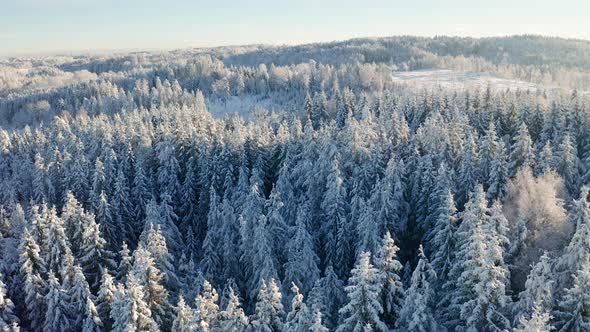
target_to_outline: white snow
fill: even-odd
[[[494,90],[504,90],[508,89],[515,90],[517,89],[534,91],[548,89],[548,90],[559,89],[558,87],[545,87],[541,85],[529,82],[503,78],[486,73],[472,72],[467,72],[445,69],[424,69],[422,70],[393,72],[392,77],[393,81],[407,86],[429,88],[436,87],[453,90],[462,90],[472,88],[486,89],[488,85]]]

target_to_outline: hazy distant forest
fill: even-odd
[[[407,36],[291,46],[244,46],[103,55],[29,57],[0,59],[0,331],[182,331],[347,332],[388,331],[590,331],[590,159],[590,41],[524,36],[479,39],[442,37],[426,38]],[[392,81],[392,72],[447,69],[534,83],[537,89],[467,87],[458,91],[435,86],[411,86]]]

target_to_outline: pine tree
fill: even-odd
[[[44,297],[46,293],[46,285],[42,277],[46,274],[45,262],[40,255],[40,249],[37,243],[26,228],[19,248],[19,254],[20,272],[24,282],[25,304],[27,311],[27,316],[31,329],[35,331],[41,331],[43,327],[46,310],[46,305]]]
[[[61,217],[66,236],[69,241],[72,252],[77,259],[80,255],[79,252],[82,241],[82,236],[89,216],[84,211],[82,207],[71,192],[66,193],[66,201],[62,211]]]
[[[195,301],[196,307],[196,319],[200,328],[204,331],[209,331],[217,328],[219,323],[218,319],[219,313],[218,300],[218,296],[217,292],[206,279],[203,283],[203,287],[200,295],[198,295]]]
[[[282,330],[283,325],[282,321],[282,317],[284,314],[282,302],[282,296],[279,289],[274,280],[271,281],[268,287],[265,280],[263,280],[259,292],[254,314],[251,318],[251,324],[248,328],[248,331],[277,332]]]
[[[129,241],[129,240],[133,241],[135,238],[135,232],[134,225],[131,221],[134,216],[130,200],[130,191],[127,180],[123,168],[119,166],[114,184],[114,190],[112,198],[112,208],[114,219],[117,224],[122,226],[124,230],[124,234],[121,238]]]
[[[324,273],[324,277],[317,281],[316,282],[309,296],[309,302],[312,307],[316,307],[321,311],[326,314],[326,322],[329,327],[335,327],[338,320],[338,311],[345,302],[346,298],[343,282],[339,279],[331,265],[326,268]]]
[[[555,319],[555,324],[559,331],[586,331],[590,329],[590,265],[587,259],[582,263],[581,269],[575,272],[573,286],[565,290],[563,297],[554,313]]]
[[[137,331],[148,331],[153,332],[160,331],[157,324],[152,317],[152,314],[148,304],[144,300],[146,296],[141,285],[136,280],[134,276],[130,275],[127,280],[125,288],[122,284],[118,285],[114,294],[111,312],[111,316],[113,320],[113,327],[112,331],[116,332]]]
[[[119,255],[120,259],[119,264],[117,268],[117,279],[122,280],[124,281],[128,273],[131,269],[133,264],[132,257],[130,254],[130,251],[128,247],[126,242],[123,242],[121,249],[119,252]]]
[[[533,267],[528,276],[525,285],[525,290],[519,294],[519,300],[516,304],[516,316],[518,320],[527,319],[530,315],[534,315],[533,311],[536,309],[543,312],[550,311],[553,307],[553,274],[551,270],[551,265],[549,259],[548,254],[544,253],[537,264]]]
[[[537,163],[537,170],[536,175],[544,175],[550,171],[555,169],[554,164],[554,159],[552,146],[550,141],[547,141],[540,152],[539,157]]]
[[[6,326],[10,326],[10,325],[19,323],[20,319],[16,316],[15,309],[15,305],[7,295],[5,285],[2,279],[2,275],[0,275],[0,328],[4,328]]]
[[[322,321],[322,314],[320,310],[316,307],[313,311],[312,318],[312,324],[309,329],[310,332],[327,332],[329,331],[327,327],[325,327]]]
[[[578,200],[574,200],[569,215],[569,220],[570,224],[575,225],[575,231],[563,255],[557,263],[558,272],[562,273],[561,280],[561,284],[568,285],[572,275],[582,268],[590,258],[590,205],[588,201],[590,191],[590,187],[584,186],[581,190],[580,196]]]
[[[74,272],[73,283],[71,289],[65,289],[69,306],[68,305],[67,311],[71,320],[72,326],[79,326],[83,325],[86,317],[92,313],[87,312],[87,300],[91,300],[91,295],[89,287],[81,268],[78,266],[74,266]]]
[[[306,216],[305,212],[300,210],[295,227],[295,232],[287,244],[287,261],[284,268],[284,284],[288,285],[292,283],[301,288],[303,294],[307,294],[311,289],[316,280],[319,279],[320,272],[318,267],[319,263],[319,259],[314,251],[314,246],[312,237],[307,229],[305,222],[300,216]]]
[[[240,301],[238,297],[234,292],[233,288],[230,288],[229,293],[229,297],[227,305],[224,310],[220,313],[219,331],[224,331],[241,332],[245,330],[249,323],[248,318],[245,314],[243,310],[240,306]]]
[[[198,330],[197,322],[195,320],[194,313],[193,309],[188,306],[185,302],[184,297],[180,296],[178,303],[176,307],[176,317],[173,322],[172,327],[172,331],[185,332],[190,332]]]
[[[84,272],[88,279],[88,282],[92,289],[98,289],[101,277],[102,271],[106,269],[114,270],[116,266],[114,259],[114,255],[111,251],[107,249],[107,242],[102,238],[99,226],[94,220],[94,218],[89,218],[85,226],[82,237],[82,242],[80,248],[79,262]]]
[[[299,293],[298,287],[294,284],[292,284],[292,290],[294,294],[291,305],[291,311],[287,315],[283,331],[290,332],[302,332],[309,331],[311,324],[311,316],[306,304],[303,301],[303,295]]]
[[[438,211],[438,216],[434,226],[434,236],[431,247],[431,251],[433,256],[432,264],[438,276],[443,280],[445,279],[452,265],[452,259],[455,243],[455,235],[454,235],[457,225],[456,210],[452,193],[448,190],[443,198]]]
[[[388,324],[393,325],[399,316],[403,299],[403,286],[400,279],[400,273],[403,267],[396,257],[399,250],[388,231],[382,241],[382,245],[376,259],[376,266],[382,283],[382,297],[384,321]]]
[[[505,293],[505,286],[508,272],[503,262],[501,242],[493,226],[490,222],[489,211],[482,186],[478,185],[465,206],[462,218],[462,222],[457,231],[457,246],[454,266],[450,271],[446,288],[451,291],[450,305],[447,311],[451,313],[449,325],[454,326],[453,316],[459,318],[459,323],[460,328],[490,331],[499,331],[509,327],[509,323],[503,312],[506,308],[509,300]]]
[[[468,195],[475,187],[479,180],[479,156],[477,150],[477,146],[475,142],[474,133],[471,133],[464,142],[460,157],[460,164],[457,176],[457,199],[461,207],[468,199]]]
[[[96,308],[99,317],[105,329],[108,330],[113,326],[113,317],[111,313],[111,308],[115,297],[115,293],[117,290],[115,286],[113,277],[109,274],[108,270],[104,269],[102,273],[100,287],[96,299]]]
[[[580,175],[578,163],[579,163],[577,154],[577,150],[570,137],[569,134],[566,134],[557,149],[554,163],[556,170],[563,178],[567,189],[570,194],[575,195],[579,189],[580,179]]]
[[[506,158],[506,150],[504,142],[500,140],[497,146],[497,153],[495,158],[491,162],[490,169],[489,178],[483,178],[487,180],[488,187],[487,192],[487,196],[489,200],[502,198],[505,196],[507,189],[507,184],[509,177],[508,162]]]
[[[134,251],[134,264],[129,276],[127,278],[127,283],[129,284],[130,276],[133,276],[133,282],[139,284],[142,289],[143,297],[149,309],[154,321],[160,326],[164,327],[170,325],[172,320],[170,312],[172,308],[168,301],[168,291],[164,288],[162,284],[164,276],[161,271],[157,268],[153,257],[149,251],[140,246]],[[131,286],[127,285],[128,290],[131,296]]]
[[[435,296],[433,285],[436,279],[436,274],[425,255],[421,246],[419,249],[419,261],[412,275],[411,284],[405,295],[405,300],[399,314],[399,320],[396,321],[396,330],[403,331],[437,331],[439,328],[435,320],[433,306]]]
[[[533,309],[531,317],[528,319],[523,316],[520,317],[518,327],[513,332],[549,332],[554,329],[550,322],[552,317],[548,312],[544,311],[536,305]]]
[[[99,332],[103,330],[103,324],[100,318],[97,310],[91,298],[86,298],[86,306],[85,311],[86,315],[83,323],[82,332]]]
[[[519,128],[517,133],[513,140],[513,145],[511,146],[510,159],[510,173],[513,177],[520,168],[527,167],[534,167],[534,150],[532,145],[532,141],[529,134],[527,126],[525,123],[522,123]]]
[[[67,316],[68,310],[68,297],[65,291],[60,284],[59,281],[51,271],[48,274],[48,291],[45,297],[45,302],[47,306],[47,310],[43,327],[43,331],[49,332],[58,331],[66,331],[70,329],[71,324]]]
[[[207,218],[207,232],[202,246],[203,258],[200,265],[205,277],[216,282],[221,274],[222,270],[222,263],[220,257],[219,246],[215,244],[220,243],[220,229],[222,224],[221,205],[219,198],[212,186],[210,189],[210,206]]]
[[[167,288],[171,290],[178,289],[180,281],[176,273],[176,269],[174,265],[174,257],[169,253],[165,237],[161,231],[159,224],[155,227],[151,225],[144,243],[144,247],[150,252],[155,261],[156,265],[164,275],[164,282]]]
[[[58,217],[54,208],[44,210],[44,213],[48,226],[45,239],[44,247],[47,251],[45,259],[47,265],[47,269],[59,272],[63,281],[65,278],[65,272],[69,266],[69,261],[73,259],[72,255],[63,225],[63,221]]]
[[[117,224],[116,219],[113,217],[110,204],[104,191],[101,191],[98,197],[97,205],[95,209],[96,219],[97,222],[101,227],[104,231],[104,237],[108,244],[111,250],[116,250],[121,242],[122,241],[121,232],[121,225]]]
[[[349,284],[345,289],[347,293],[349,301],[346,305],[339,310],[342,317],[341,322],[336,331],[338,332],[355,331],[359,331],[369,324],[379,331],[389,331],[386,325],[380,318],[383,312],[383,308],[380,302],[380,294],[382,294],[381,278],[378,270],[374,268],[370,261],[370,253],[364,252],[360,254],[357,264],[351,272],[351,276],[349,280]]]

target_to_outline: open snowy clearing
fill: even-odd
[[[426,88],[439,87],[444,89],[461,90],[468,88],[474,88],[485,89],[488,85],[495,90],[517,89],[524,90],[535,90],[547,88],[548,90],[560,89],[556,87],[544,87],[541,85],[529,82],[502,78],[485,73],[470,72],[466,72],[444,69],[426,69],[422,70],[401,72],[393,72],[392,78],[394,82],[398,82],[401,84]]]

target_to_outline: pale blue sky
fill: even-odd
[[[259,43],[290,44],[348,39],[353,37],[386,36],[406,34],[426,36],[440,35],[491,36],[528,33],[577,38],[590,39],[590,0],[402,0],[234,0],[168,0],[0,0],[0,55],[8,55],[59,52],[81,52],[111,50],[162,49]]]

